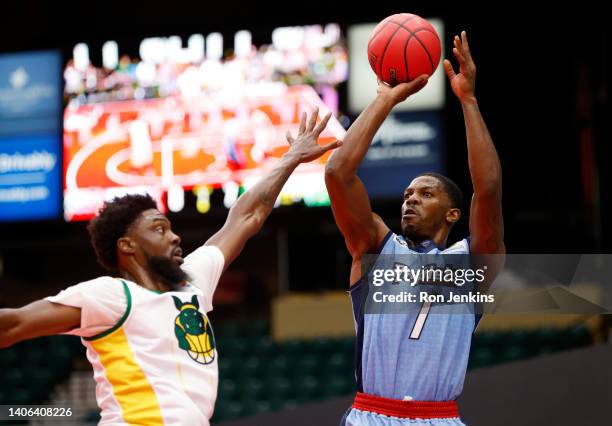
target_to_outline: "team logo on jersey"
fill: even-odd
[[[395,235],[394,238],[396,242],[402,246],[407,247],[408,247],[408,245],[406,241],[401,237],[399,235]]]
[[[210,323],[206,317],[199,310],[199,305],[196,294],[193,296],[190,302],[182,302],[178,297],[173,296],[174,302],[176,307],[180,312],[175,320],[175,332],[180,348],[188,352],[189,356],[198,363],[206,365],[212,363],[215,357],[215,342],[214,337]]]

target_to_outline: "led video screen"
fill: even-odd
[[[90,62],[88,45],[78,44],[64,70],[65,89],[64,134],[64,212],[66,220],[84,220],[93,216],[104,200],[126,192],[149,192],[156,198],[162,210],[179,211],[184,208],[185,191],[193,191],[197,198],[196,208],[204,214],[209,208],[211,191],[223,190],[225,207],[231,206],[240,192],[247,189],[269,170],[288,148],[285,136],[287,131],[296,132],[301,114],[319,108],[321,117],[329,111],[334,114],[320,140],[321,145],[344,137],[345,131],[337,119],[339,100],[337,86],[347,81],[348,61],[345,41],[337,24],[297,27],[279,27],[271,33],[271,43],[255,46],[248,30],[235,33],[232,48],[225,48],[221,34],[193,35],[185,41],[178,37],[150,38],[142,40],[137,56],[121,53],[121,45],[111,40],[102,47],[102,64],[96,65]],[[300,166],[289,180],[279,198],[280,205],[301,201],[308,205],[325,205],[329,203],[322,176],[327,155],[316,161]]]

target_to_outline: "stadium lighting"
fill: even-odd
[[[251,52],[252,46],[252,39],[251,34],[248,30],[239,31],[235,34],[234,41],[234,49],[235,53],[238,58],[244,58],[248,57]]]
[[[188,46],[189,58],[190,62],[195,63],[200,63],[204,59],[205,45],[205,40],[203,34],[194,34],[189,37],[188,42]]]
[[[102,48],[103,66],[107,69],[111,69],[111,70],[116,68],[118,64],[118,44],[114,41],[108,41],[104,43]]]
[[[272,35],[273,46],[280,50],[284,50],[293,51],[298,49],[302,44],[304,40],[304,35],[305,31],[303,27],[280,27],[273,30]]]
[[[229,181],[223,184],[224,200],[224,206],[229,209],[233,206],[237,199],[239,194],[239,185],[233,181]]]
[[[210,33],[206,38],[206,59],[220,60],[223,55],[223,36],[219,33]]]
[[[74,46],[73,52],[74,64],[75,68],[81,71],[85,71],[90,64],[89,53],[89,49],[86,43],[80,43]]]
[[[196,208],[198,212],[204,214],[209,211],[211,206],[210,199],[211,188],[205,185],[201,186],[197,186],[192,189],[197,198],[196,201]]]
[[[185,202],[184,191],[181,185],[172,185],[168,190],[167,197],[167,201],[168,209],[173,212],[179,212],[183,210]]]
[[[172,63],[183,63],[188,58],[184,58],[183,52],[182,47],[182,39],[178,36],[171,36],[165,40],[166,44],[166,60]]]

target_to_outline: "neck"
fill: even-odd
[[[446,248],[449,231],[448,229],[441,228],[432,235],[426,236],[414,236],[410,238],[406,237],[407,239],[415,245],[421,244],[424,241],[430,240],[434,242],[436,246],[442,248]]]
[[[444,230],[445,231],[442,231],[436,235],[432,239],[437,246],[441,248],[446,248],[447,244],[448,235],[448,231]]]
[[[170,286],[165,283],[149,271],[140,265],[134,262],[129,262],[129,265],[121,265],[120,270],[120,275],[127,280],[129,280],[147,289],[160,292],[165,292],[170,290]]]

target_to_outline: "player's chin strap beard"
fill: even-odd
[[[161,281],[171,289],[178,289],[185,281],[189,281],[190,279],[189,275],[181,268],[174,263],[170,259],[162,257],[150,256],[145,254],[149,270]]]

